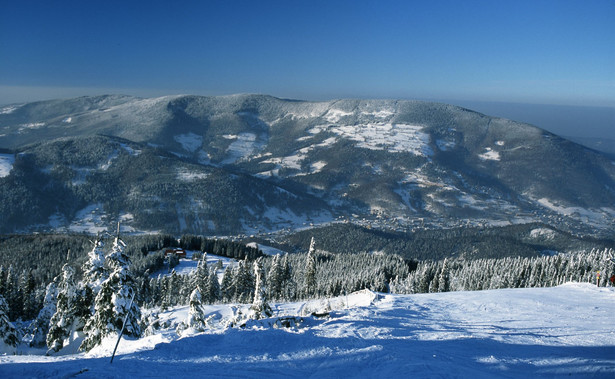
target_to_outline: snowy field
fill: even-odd
[[[229,305],[207,306],[205,310],[211,317],[211,329],[203,333],[178,336],[171,325],[186,318],[187,307],[178,307],[160,315],[171,327],[137,341],[122,340],[113,364],[108,363],[115,342],[111,338],[90,353],[50,357],[28,355],[0,356],[0,378],[111,378],[134,377],[162,378],[205,377],[308,377],[323,378],[340,377],[385,378],[441,377],[484,378],[584,377],[615,378],[615,288],[598,288],[589,284],[567,284],[555,288],[519,289],[410,295],[379,294],[363,291],[334,299],[273,305],[275,316],[271,319],[249,322],[245,328],[228,328],[224,326],[232,313]],[[296,316],[297,324],[288,328],[272,326],[276,317]],[[314,317],[311,312],[324,313],[328,311],[328,316]]]

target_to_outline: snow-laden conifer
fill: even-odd
[[[211,295],[209,275],[209,271],[207,263],[207,255],[208,254],[204,253],[202,259],[197,263],[197,268],[191,275],[191,280],[188,281],[187,286],[192,292],[197,286],[200,290],[201,296],[201,301],[204,303],[211,303],[215,299],[211,299]],[[190,292],[190,298],[192,295]]]
[[[254,280],[252,276],[248,267],[247,258],[239,262],[239,265],[235,269],[233,275],[233,286],[235,291],[234,296],[234,301],[245,304],[251,302],[253,294],[254,288]]]
[[[39,312],[33,324],[32,331],[32,338],[30,345],[34,347],[41,347],[45,345],[50,323],[51,317],[55,314],[56,310],[57,296],[58,290],[56,281],[55,280],[47,285],[42,309]],[[57,278],[58,282],[59,278]]]
[[[190,296],[189,312],[188,315],[187,326],[197,331],[204,331],[206,328],[206,324],[205,315],[202,306],[202,302],[200,289],[197,286],[192,292]]]
[[[313,237],[312,237],[308,254],[306,258],[304,278],[304,283],[303,292],[305,297],[309,297],[315,295],[316,289],[316,268],[315,245],[315,241]]]
[[[234,279],[233,276],[233,270],[230,265],[224,271],[222,279],[221,288],[220,288],[222,300],[226,302],[232,301],[234,296],[235,290],[233,286]]]
[[[6,301],[2,295],[0,295],[0,353],[7,353],[11,354],[15,353],[15,349],[18,343],[16,331],[13,325],[9,320],[9,310],[8,305]]]
[[[279,254],[276,254],[273,259],[269,272],[267,276],[268,286],[268,290],[269,298],[274,299],[280,299],[282,296],[283,274],[283,268],[281,263]]]
[[[77,289],[74,280],[74,269],[65,263],[62,270],[62,278],[58,286],[56,310],[49,322],[49,330],[46,341],[48,347],[52,352],[56,352],[63,348],[66,342],[70,342],[70,337],[83,325],[79,325],[80,321],[76,316]]]
[[[293,272],[288,253],[286,253],[283,258],[281,263],[282,269],[282,298],[288,301],[294,300],[297,295],[297,288],[296,282],[293,278]]]
[[[272,316],[272,311],[270,306],[267,302],[266,291],[266,284],[264,272],[262,264],[262,258],[260,258],[255,261],[253,265],[255,281],[254,299],[251,308],[251,318],[256,319],[266,318]]]
[[[218,280],[218,277],[216,273],[216,270],[213,266],[210,270],[209,275],[208,285],[209,297],[209,302],[212,303],[216,302],[221,299],[220,298],[220,284]]]
[[[93,247],[88,254],[88,259],[83,266],[83,284],[91,288],[94,297],[99,293],[103,281],[107,279],[108,273],[105,267],[105,257],[103,249],[104,245],[103,241],[98,237],[93,243]]]
[[[450,290],[450,277],[449,268],[447,264],[447,259],[443,260],[443,265],[440,274],[438,282],[438,292],[449,292]]]
[[[26,320],[30,320],[36,316],[38,309],[37,293],[36,289],[37,285],[31,270],[27,270],[29,271],[23,273],[20,279],[20,290],[22,298],[22,317]]]
[[[111,253],[107,257],[108,266],[113,270],[108,278],[102,283],[100,291],[95,300],[95,312],[92,318],[87,322],[85,327],[86,337],[80,348],[87,351],[101,342],[103,338],[115,334],[119,334],[125,318],[126,322],[124,330],[124,335],[137,338],[141,336],[140,321],[140,309],[136,302],[132,300],[135,294],[135,281],[130,271],[130,260],[124,252],[125,244],[117,237],[114,242]]]

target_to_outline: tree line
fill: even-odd
[[[258,249],[229,241],[211,240],[196,236],[185,236],[178,239],[153,236],[130,246],[118,237],[114,238],[110,251],[105,248],[103,238],[91,240],[91,248],[80,266],[65,263],[57,276],[46,285],[39,304],[35,281],[31,274],[17,276],[12,269],[0,270],[0,340],[13,347],[20,341],[36,346],[47,346],[50,353],[58,352],[67,344],[79,343],[81,349],[87,351],[98,345],[106,337],[119,333],[126,318],[125,335],[138,339],[145,332],[155,330],[157,320],[151,313],[141,316],[141,309],[164,309],[179,305],[189,305],[189,319],[179,327],[201,329],[208,325],[201,308],[204,304],[227,303],[252,304],[248,314],[235,314],[231,325],[240,325],[250,318],[268,317],[270,313],[269,301],[290,301],[342,295],[362,289],[405,294],[505,288],[521,288],[554,286],[568,281],[591,282],[604,286],[615,271],[615,255],[613,249],[595,249],[591,251],[548,256],[469,260],[458,258],[449,258],[439,261],[408,261],[395,254],[371,253],[333,253],[317,248],[312,238],[308,251],[303,253],[265,256]],[[143,255],[141,249],[158,248],[168,244],[199,251],[197,268],[188,274],[180,275],[171,268],[172,262],[159,250]],[[226,268],[220,260],[212,264],[207,261],[208,253],[235,258]],[[11,322],[19,319],[34,320],[28,323],[19,322],[17,330]],[[167,274],[151,275],[162,268]],[[596,281],[596,272],[602,273]]]

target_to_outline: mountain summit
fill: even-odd
[[[342,100],[319,102],[285,100],[263,95],[239,95],[215,97],[175,96],[147,99],[116,95],[37,102],[0,108],[0,231],[35,230],[98,230],[120,219],[135,231],[165,231],[177,234],[186,232],[211,235],[267,232],[346,219],[390,229],[402,229],[418,225],[454,226],[461,223],[492,224],[543,221],[573,230],[596,231],[613,229],[615,212],[615,163],[607,156],[530,125],[489,116],[448,104],[394,100]]]

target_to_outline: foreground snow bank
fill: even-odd
[[[233,315],[228,306],[206,307],[212,318],[212,329],[200,334],[179,337],[170,329],[138,341],[122,341],[113,365],[109,363],[111,341],[91,353],[56,357],[32,356],[0,356],[0,377],[62,377],[95,378],[134,377],[396,377],[538,377],[542,376],[611,377],[615,374],[615,294],[614,288],[599,288],[586,284],[567,284],[554,288],[519,289],[411,295],[377,294],[365,291],[338,298],[273,306],[277,317],[291,317],[298,322],[287,327],[272,327],[274,319],[248,323],[245,328],[224,328],[225,320]],[[159,316],[170,324],[186,316],[186,307],[181,307]]]

